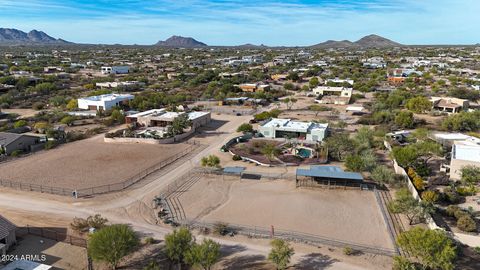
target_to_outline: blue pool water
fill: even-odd
[[[311,150],[303,148],[302,148],[298,150],[298,156],[299,156],[303,158],[309,158],[311,155]]]

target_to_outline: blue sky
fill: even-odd
[[[44,31],[48,34],[74,42],[91,43],[153,44],[172,35],[191,36],[210,45],[237,45],[247,43],[273,45],[310,45],[331,39],[337,40],[348,39],[353,41],[372,33],[378,34],[404,44],[472,44],[480,42],[480,0],[336,0],[263,0],[259,1],[247,0],[92,0],[0,0],[0,27],[15,28],[25,31],[35,29]]]

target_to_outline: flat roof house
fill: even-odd
[[[126,117],[126,123],[136,123],[141,126],[148,127],[165,127],[171,125],[175,118],[181,115],[186,114],[186,112],[169,112],[164,109],[155,109],[130,115]],[[207,124],[211,121],[211,116],[210,112],[199,112],[196,111],[187,113],[190,121],[191,119],[193,129],[203,126]]]
[[[104,74],[128,74],[130,69],[130,67],[128,66],[102,66],[101,69],[101,73]]]
[[[317,96],[321,96],[314,101],[320,104],[328,104],[347,105],[350,101],[352,95],[353,89],[351,88],[339,87],[321,86],[313,88],[312,92]]]
[[[134,98],[134,95],[128,94],[107,94],[103,95],[81,98],[78,99],[78,108],[88,110],[97,110],[99,111],[104,110],[108,110],[115,106],[119,106],[124,105],[129,103],[127,102]]]
[[[11,222],[5,218],[1,215],[0,216],[0,255],[5,255],[7,250],[13,245],[16,243],[16,226]]]
[[[237,86],[244,92],[262,92],[268,90],[270,86],[267,84],[253,83],[249,83],[251,84],[241,84]]]
[[[267,138],[294,138],[314,142],[321,142],[325,138],[327,134],[328,124],[324,124],[309,122],[292,121],[291,119],[285,119],[273,118],[268,121],[259,127],[259,130],[262,135]]]
[[[480,167],[480,139],[473,137],[463,140],[454,142],[452,148],[451,152],[450,171],[450,179],[455,180],[461,180],[461,169],[465,166],[475,166]]]

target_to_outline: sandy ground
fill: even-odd
[[[80,270],[87,268],[87,254],[86,249],[79,247],[31,235],[28,235],[18,239],[18,246],[11,252],[9,254],[20,256],[33,255],[46,255],[46,261],[41,260],[37,262],[53,266],[57,269]]]
[[[46,151],[0,165],[1,178],[13,181],[65,188],[72,188],[77,189],[122,182],[150,167],[155,165],[171,157],[190,146],[185,144],[158,145],[142,144],[127,144],[103,143],[103,134],[87,139],[67,144],[52,150]]]
[[[373,193],[369,191],[345,190],[324,190],[296,189],[294,181],[280,180],[271,181],[241,180],[224,180],[220,177],[216,178],[203,178],[181,195],[180,200],[188,219],[196,218],[210,222],[222,221],[227,223],[268,228],[272,225],[278,230],[285,230],[302,232],[360,244],[385,248],[393,248],[381,213]]]
[[[12,114],[16,114],[20,116],[17,118],[25,118],[32,117],[39,113],[40,111],[35,110],[31,109],[2,109],[2,112]]]

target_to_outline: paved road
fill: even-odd
[[[164,235],[171,232],[171,229],[158,226],[143,213],[127,210],[132,207],[142,207],[148,210],[154,196],[159,194],[162,189],[179,177],[189,172],[193,167],[199,163],[202,157],[217,152],[224,143],[230,139],[238,126],[252,118],[248,116],[231,116],[229,121],[218,129],[209,141],[207,147],[192,157],[189,161],[181,163],[176,167],[147,184],[139,188],[114,194],[110,194],[72,202],[35,197],[27,193],[0,193],[0,209],[20,210],[39,214],[52,215],[69,219],[76,217],[85,217],[96,214],[100,214],[115,223],[129,223],[136,230],[146,235],[150,235],[159,239],[163,239]],[[226,248],[240,245],[245,249],[237,255],[267,255],[269,251],[269,246],[257,245],[249,243],[240,243],[233,240],[214,238]],[[343,262],[334,262],[324,269],[353,270],[365,269]],[[297,261],[308,254],[296,253],[293,260]]]

